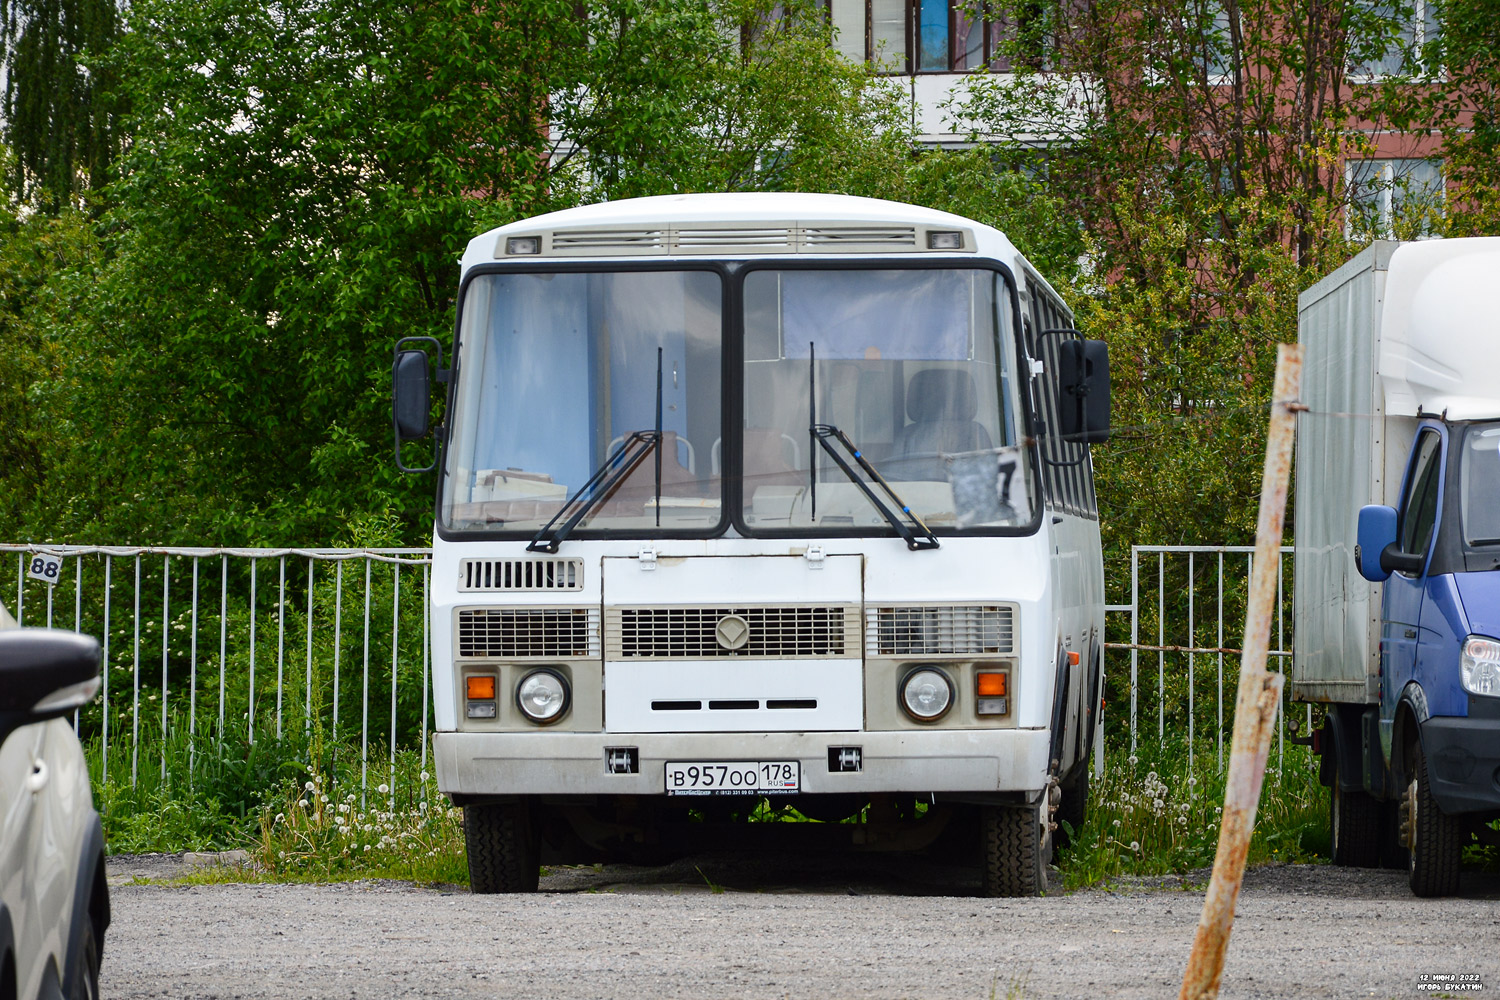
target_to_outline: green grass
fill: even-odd
[[[390,877],[426,883],[468,884],[460,811],[449,806],[415,751],[398,751],[393,774],[385,748],[371,745],[362,788],[359,745],[321,742],[315,730],[310,739],[299,733],[280,741],[262,738],[252,745],[241,734],[228,733],[222,743],[210,735],[142,745],[132,786],[129,756],[112,747],[108,783],[100,781],[98,745],[87,746],[109,854],[245,848],[253,859],[250,867],[210,867],[185,876],[190,881],[324,881]],[[1107,759],[1104,776],[1094,781],[1087,820],[1055,858],[1067,888],[1074,889],[1120,877],[1182,874],[1211,866],[1216,848],[1224,782],[1211,747],[1198,754],[1191,770],[1184,747],[1170,746],[1134,760],[1121,751]],[[1288,746],[1283,768],[1268,770],[1248,862],[1322,862],[1327,856],[1327,791],[1318,785],[1306,749]],[[794,811],[764,802],[743,819],[754,822],[802,822]],[[1474,848],[1472,861],[1493,863],[1494,850]],[[163,753],[167,756],[167,779],[160,773]]]
[[[1185,746],[1140,749],[1136,758],[1123,751],[1109,756],[1101,778],[1094,779],[1086,820],[1081,830],[1072,831],[1072,845],[1058,852],[1057,862],[1068,889],[1079,888],[1119,877],[1181,874],[1211,866],[1216,853],[1226,774],[1220,773],[1212,746],[1197,753],[1190,769]],[[1248,858],[1251,865],[1275,861],[1317,863],[1328,860],[1328,792],[1319,783],[1307,749],[1288,746],[1281,769],[1276,771],[1274,755],[1266,774]]]

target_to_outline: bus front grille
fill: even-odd
[[[600,654],[599,614],[595,608],[570,609],[467,609],[458,611],[458,657],[463,658],[494,658],[515,659],[538,658],[597,658]]]
[[[606,620],[607,658],[611,660],[636,659],[774,658],[781,659],[830,658],[857,658],[859,654],[858,613],[854,607],[832,606],[621,607],[608,609]]]
[[[954,606],[902,606],[873,608],[869,611],[866,644],[875,656],[934,656],[1011,655],[1015,650],[1013,608],[1003,605],[958,605]]]

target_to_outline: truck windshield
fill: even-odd
[[[632,433],[656,428],[658,374],[661,388],[660,493],[654,455],[644,462],[578,525],[578,533],[616,530],[636,535],[658,529],[709,532],[721,521],[721,486],[709,456],[718,453],[721,436],[722,288],[715,271],[633,271],[605,273],[488,274],[474,278],[466,290],[460,327],[458,379],[441,504],[442,523],[449,529],[537,532]]]
[[[812,421],[841,429],[918,517],[934,528],[1012,526],[1030,522],[1031,512],[1020,436],[1009,286],[1000,273],[978,269],[766,269],[746,275],[742,504],[747,528],[767,530],[887,527],[885,517],[808,434]]]
[[[1495,501],[1500,495],[1500,422],[1470,425],[1465,435],[1461,467],[1462,520],[1465,539],[1469,545],[1500,545],[1500,505]]]

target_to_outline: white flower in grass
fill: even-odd
[[[381,794],[386,794],[390,791],[386,784],[382,783],[377,788],[377,792]]]
[[[274,823],[279,824],[283,823],[285,819],[284,813],[278,813],[275,817]]]
[[[368,844],[363,845],[363,850],[367,852],[371,850],[371,846],[372,845]]]
[[[1122,825],[1120,819],[1116,819],[1112,822],[1114,827],[1118,828]]]
[[[337,808],[337,812],[340,814],[345,814],[349,811],[350,807],[347,803],[340,803]]]
[[[430,778],[429,772],[423,770],[419,776],[421,781],[426,782]]]
[[[315,784],[311,781],[307,781],[304,786],[304,790],[309,792],[315,790]]]
[[[1129,848],[1132,852],[1140,852],[1140,845],[1138,841],[1131,841]]]
[[[320,796],[320,801],[325,804],[326,804],[330,801],[328,795],[324,794]]]

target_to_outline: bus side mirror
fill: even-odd
[[[1358,511],[1356,557],[1360,575],[1370,582],[1382,582],[1389,578],[1392,569],[1385,566],[1382,556],[1387,548],[1395,544],[1397,532],[1397,514],[1394,508],[1383,505],[1365,505]]]
[[[1065,440],[1087,444],[1106,443],[1110,436],[1110,382],[1107,344],[1101,340],[1066,340],[1059,344],[1058,361],[1059,404],[1058,409],[1059,433]]]
[[[402,443],[428,436],[431,405],[430,360],[426,350],[404,348],[406,344],[416,341],[430,343],[436,352],[439,366],[438,381],[445,381],[447,373],[441,369],[441,346],[435,339],[427,337],[402,338],[397,342],[392,372],[393,422],[397,465],[402,472],[428,472],[436,467],[436,456],[431,464],[423,468],[412,468],[405,465],[402,458]]]

